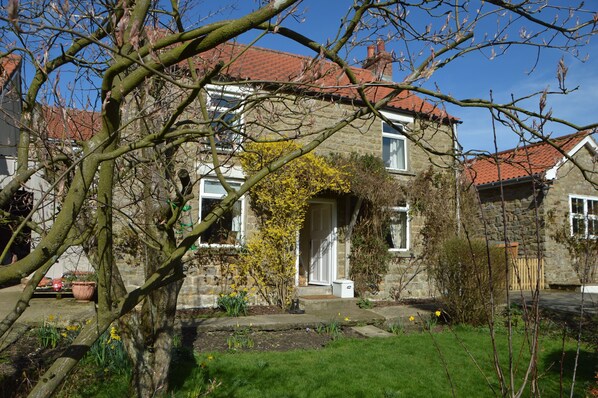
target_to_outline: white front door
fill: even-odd
[[[310,254],[309,283],[319,285],[331,285],[336,273],[336,236],[335,231],[336,227],[335,204],[332,200],[325,202],[315,202],[310,204],[309,214],[310,236]]]

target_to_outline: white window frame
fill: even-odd
[[[406,220],[406,248],[389,248],[389,252],[406,252],[410,250],[410,226],[409,205],[399,206],[388,208],[393,213],[404,213]]]
[[[199,241],[200,246],[205,247],[240,247],[244,241],[245,237],[246,219],[245,200],[245,194],[238,199],[238,203],[240,203],[241,210],[240,217],[240,235],[234,244],[206,243],[201,242],[201,235]],[[204,177],[200,179],[199,201],[199,212],[198,214],[199,222],[201,222],[203,209],[202,205],[203,199],[222,199],[227,196],[225,194],[205,193],[205,185],[206,181],[221,183],[216,177]],[[227,182],[231,184],[243,184],[243,180],[233,179],[226,179]]]
[[[584,229],[583,234],[577,235],[583,238],[597,239],[598,235],[589,235],[588,230],[589,220],[594,220],[598,222],[598,215],[588,215],[588,201],[594,201],[598,202],[598,197],[583,195],[569,195],[569,210],[570,232],[571,236],[575,236],[573,229],[573,222],[575,215],[581,213],[573,213],[573,199],[583,200],[583,213]]]
[[[234,86],[206,85],[207,100],[206,102],[208,113],[215,112],[233,114],[237,119],[235,122],[236,129],[242,132],[244,131],[245,122],[243,109],[243,105],[235,109],[224,106],[219,106],[214,99],[224,95],[238,99],[240,103],[250,94],[250,90]],[[217,146],[217,150],[224,152],[231,152],[237,150],[241,141],[242,136],[234,132],[232,133],[237,136],[232,138],[233,147],[231,148],[223,146],[221,147]]]
[[[386,159],[384,159],[384,147],[383,142],[384,138],[403,140],[404,156],[404,168],[400,169],[386,166],[386,168],[391,171],[399,171],[404,172],[409,170],[409,158],[408,141],[406,137],[398,131],[396,133],[384,132],[384,126],[387,125],[392,128],[389,124],[384,121],[381,121],[380,128],[382,140],[381,145],[381,156],[384,163],[386,165]],[[411,117],[386,112],[382,112],[383,116],[387,119],[393,122],[396,126],[400,126],[401,130],[406,131],[408,123],[413,123],[414,119]]]

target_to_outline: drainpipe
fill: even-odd
[[[299,248],[300,242],[300,232],[299,230],[296,234],[295,258],[295,287],[299,287],[299,281],[300,261],[300,246]]]

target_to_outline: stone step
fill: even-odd
[[[386,338],[391,337],[394,335],[388,332],[373,325],[367,325],[363,326],[357,326],[351,327],[354,331],[367,338],[377,337],[378,338]]]
[[[312,285],[308,286],[301,286],[297,287],[297,293],[299,297],[306,296],[328,295],[332,295],[332,286],[321,286]]]
[[[321,311],[328,311],[332,312],[336,311],[341,312],[345,309],[351,309],[356,308],[357,299],[342,299],[331,294],[325,295],[312,295],[299,297],[300,308],[306,310],[306,312]]]

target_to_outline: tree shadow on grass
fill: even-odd
[[[561,396],[569,396],[573,379],[574,368],[575,370],[575,396],[584,397],[588,388],[595,380],[595,374],[598,370],[595,365],[598,364],[598,353],[581,347],[576,370],[575,367],[576,351],[573,349],[563,351],[559,350],[554,350],[546,355],[542,355],[542,369],[547,373],[559,375],[555,380],[560,384],[559,388],[562,392]]]
[[[182,328],[181,333],[180,344],[176,345],[173,350],[169,375],[169,387],[171,391],[176,391],[182,389],[186,380],[190,378],[198,367],[194,354],[193,348],[193,344],[197,336],[197,332],[196,328]]]

